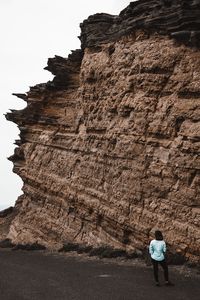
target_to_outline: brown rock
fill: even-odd
[[[11,223],[15,217],[17,212],[16,211],[16,210],[12,208],[14,207],[10,207],[4,210],[0,211],[0,240],[4,240],[7,236],[8,235]]]
[[[200,171],[199,148],[200,52],[197,44],[188,39],[198,26],[199,6],[198,1],[191,1],[188,8],[185,1],[144,1],[133,2],[121,13],[119,17],[99,14],[91,17],[83,23],[81,36],[82,50],[75,51],[68,59],[57,57],[49,60],[48,68],[55,76],[54,81],[31,88],[27,95],[16,94],[27,101],[27,106],[24,110],[8,113],[6,118],[17,123],[21,131],[19,145],[11,159],[14,163],[14,171],[24,180],[23,193],[17,203],[19,212],[12,222],[7,236],[15,243],[32,243],[37,242],[48,247],[59,248],[63,243],[70,242],[97,246],[103,244],[128,250],[137,249],[143,250],[148,244],[156,228],[162,230],[171,249],[192,261],[199,262],[200,246],[200,199],[199,195]],[[184,34],[184,41],[174,40],[168,35],[177,35],[175,30],[180,33],[181,28],[190,32]],[[176,20],[179,12],[181,17]]]

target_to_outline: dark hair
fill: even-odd
[[[161,231],[157,230],[156,232],[155,230],[155,239],[158,240],[163,240],[163,236]]]

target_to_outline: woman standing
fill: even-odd
[[[162,267],[164,271],[165,283],[165,285],[170,286],[174,285],[169,281],[168,268],[168,266],[165,258],[166,250],[166,244],[164,240],[163,241],[163,236],[161,231],[155,231],[155,239],[150,242],[149,250],[151,257],[152,263],[153,265],[154,277],[156,284],[156,286],[160,286],[159,280],[158,277],[158,265],[160,264]]]

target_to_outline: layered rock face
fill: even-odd
[[[198,261],[200,252],[200,202],[199,191],[200,177],[199,138],[200,124],[199,120],[200,106],[200,68],[199,31],[200,1],[134,1],[118,16],[99,14],[89,17],[81,26],[82,49],[74,51],[67,59],[56,56],[49,60],[47,69],[55,75],[54,81],[35,86],[26,94],[15,94],[27,102],[27,107],[20,111],[13,111],[7,114],[7,118],[17,123],[21,132],[14,155],[10,158],[14,163],[14,171],[24,180],[23,193],[16,202],[18,212],[11,224],[8,235],[14,243],[31,243],[37,241],[49,247],[57,248],[67,241],[97,246],[103,244],[126,249],[145,249],[156,228],[162,230],[171,249],[180,252],[191,261]]]
[[[2,211],[0,211],[0,240],[5,240],[9,232],[10,227],[11,223],[15,217],[17,213],[17,210],[12,207],[10,207]]]

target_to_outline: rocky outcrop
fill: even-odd
[[[11,223],[15,217],[17,213],[16,209],[12,208],[14,207],[10,207],[4,210],[0,211],[0,240],[4,240],[7,236],[8,235]]]
[[[144,250],[156,228],[162,230],[171,250],[178,252],[191,261],[198,262],[200,251],[200,202],[199,193],[200,173],[199,148],[200,144],[199,133],[200,68],[199,29],[200,1],[147,1],[142,0],[132,3],[117,16],[99,14],[89,17],[81,26],[81,36],[82,48],[73,52],[67,59],[58,56],[49,60],[47,69],[55,75],[53,81],[32,87],[27,94],[15,94],[27,102],[27,107],[20,111],[12,111],[7,114],[7,119],[17,123],[21,132],[14,155],[10,159],[14,164],[14,170],[24,181],[23,193],[17,201],[18,213],[12,222],[7,236],[15,243],[39,243],[49,247],[59,248],[64,242],[72,242],[97,246],[102,244],[127,250],[136,249]]]
[[[146,30],[148,34],[157,33],[170,36],[187,45],[200,46],[200,25],[199,21],[200,17],[200,0],[141,0],[139,1],[134,1],[117,16],[113,16],[106,14],[98,14],[91,16],[81,24],[81,40],[83,48],[90,47],[99,47],[101,43],[115,41],[126,35],[133,34],[134,31],[140,29]]]

